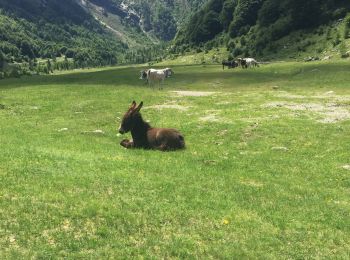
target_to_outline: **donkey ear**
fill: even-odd
[[[136,105],[136,103],[137,102],[133,101],[129,109],[134,109]]]
[[[141,101],[141,102],[135,110],[135,112],[139,112],[143,105],[143,101]]]

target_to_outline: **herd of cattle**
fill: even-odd
[[[259,63],[253,58],[239,58],[235,61],[236,60],[228,61],[223,61],[222,63],[223,69],[224,69],[226,65],[229,69],[231,68],[235,68],[240,66],[241,67],[244,69],[254,67],[259,67]]]
[[[174,71],[170,68],[158,69],[154,69],[150,68],[152,69],[148,69],[140,71],[140,79],[145,80],[149,85],[150,86],[154,86],[155,83],[158,83],[159,89],[162,89],[162,86],[165,79],[168,78],[174,74]],[[259,67],[259,63],[253,58],[239,58],[235,61],[236,60],[228,61],[224,61],[222,62],[223,70],[225,67],[231,68],[242,67],[243,69],[255,67]]]

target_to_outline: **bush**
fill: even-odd
[[[246,45],[246,41],[245,37],[242,37],[240,40],[241,45],[244,46]]]
[[[346,39],[350,38],[350,13],[349,16],[348,14],[344,20],[344,30],[343,34],[345,40]]]
[[[8,77],[13,78],[20,78],[21,74],[20,70],[16,68],[13,68],[10,72],[9,70]]]
[[[333,45],[334,47],[340,44],[341,42],[340,38],[340,34],[338,33],[337,32],[336,37],[333,41]]]
[[[227,46],[228,50],[233,50],[235,48],[235,44],[234,40],[231,39],[228,43]]]
[[[331,28],[328,28],[327,32],[326,37],[327,40],[331,40],[332,39]]]
[[[345,27],[344,30],[343,35],[344,39],[346,39],[350,38],[350,28],[349,27]]]
[[[228,59],[228,61],[233,61],[234,59],[233,55],[231,54],[229,54]]]
[[[338,19],[342,18],[346,15],[347,11],[347,9],[345,8],[339,8],[335,10],[332,15],[334,19]]]
[[[350,14],[349,14],[345,17],[344,21],[345,27],[350,28]]]
[[[232,53],[234,57],[236,57],[242,54],[242,49],[238,47],[234,49],[233,53]]]
[[[339,46],[339,51],[341,58],[348,58],[349,56],[349,52],[348,54],[345,42],[342,42]]]

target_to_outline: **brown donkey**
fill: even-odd
[[[164,128],[153,128],[146,122],[142,118],[140,111],[143,105],[142,101],[138,106],[134,100],[130,107],[123,117],[121,125],[119,129],[119,133],[122,134],[126,133],[130,131],[132,136],[133,140],[129,141],[130,140],[125,139],[120,143],[124,148],[129,148],[159,149],[157,150],[165,151],[181,149],[185,148],[184,138],[180,132],[174,129]]]

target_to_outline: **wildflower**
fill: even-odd
[[[223,226],[224,225],[228,225],[230,223],[229,220],[225,219],[222,221]]]

